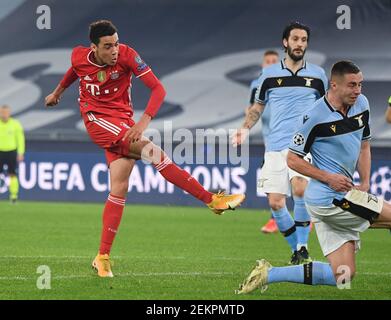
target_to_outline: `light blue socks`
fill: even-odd
[[[297,245],[298,241],[297,239],[295,222],[293,220],[289,212],[285,205],[285,207],[279,210],[271,210],[274,218],[276,222],[281,233],[282,233],[289,244],[292,250],[292,252],[296,250],[297,250]]]
[[[330,264],[316,261],[308,264],[294,266],[280,267],[272,267],[268,272],[268,283],[285,282],[290,282],[306,284],[311,285],[323,285],[336,286],[336,281],[332,270]]]
[[[294,197],[294,214],[296,230],[297,238],[297,251],[303,246],[307,247],[308,240],[310,231],[310,216],[307,211],[303,197]]]

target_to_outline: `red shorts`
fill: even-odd
[[[115,160],[129,156],[129,141],[123,141],[122,138],[127,130],[135,124],[133,120],[129,118],[127,119],[112,118],[105,115],[101,115],[92,112],[88,112],[82,116],[88,133],[93,142],[105,150],[106,161],[108,165]]]

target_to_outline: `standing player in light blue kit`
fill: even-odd
[[[288,168],[286,160],[290,141],[296,127],[302,116],[316,100],[323,96],[328,85],[328,81],[323,68],[305,61],[304,57],[310,35],[310,28],[300,23],[295,22],[288,25],[284,30],[282,39],[286,54],[285,59],[278,63],[265,68],[259,80],[260,85],[255,96],[255,102],[251,107],[242,126],[233,137],[233,145],[241,144],[245,139],[249,130],[256,124],[265,108],[269,108],[268,134],[265,138],[265,155],[258,186],[261,191],[267,194],[270,207],[279,229],[291,247],[292,253],[290,264],[298,264],[310,261],[307,245],[310,228],[310,218],[305,206],[303,197],[307,182],[307,178],[300,174]],[[286,197],[291,195],[291,190],[294,198],[294,221],[286,206]]]

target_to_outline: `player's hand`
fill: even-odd
[[[361,191],[366,192],[368,192],[370,188],[370,184],[368,183],[360,183],[359,185],[355,185],[354,188]]]
[[[249,130],[247,129],[242,128],[236,130],[231,137],[231,139],[233,147],[237,147],[237,146],[242,144],[246,139],[249,134]]]
[[[338,192],[347,192],[351,190],[354,186],[353,182],[348,178],[346,176],[339,174],[329,174],[327,177],[327,184],[334,190]]]
[[[18,154],[17,157],[17,161],[18,163],[24,161],[24,155],[22,154]]]
[[[138,122],[132,127],[127,131],[122,139],[123,141],[127,139],[132,142],[135,142],[140,140],[143,134],[143,133],[147,128],[151,120],[151,116],[148,115],[144,113]]]
[[[124,141],[128,139],[131,142],[136,142],[140,140],[145,129],[143,125],[139,123],[138,123],[134,125],[134,126],[127,130],[123,138],[121,139]]]
[[[59,96],[52,93],[48,95],[45,99],[45,104],[47,107],[52,106],[54,106],[58,104],[60,100],[60,98]]]

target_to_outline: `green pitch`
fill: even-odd
[[[75,204],[32,202],[21,202],[15,205],[0,201],[0,299],[230,299],[391,299],[391,234],[386,230],[370,230],[362,235],[362,248],[357,258],[357,275],[350,290],[340,290],[331,287],[290,284],[272,284],[262,296],[257,292],[251,295],[237,296],[234,291],[253,266],[256,259],[267,258],[273,265],[282,266],[290,259],[290,253],[287,244],[280,234],[266,235],[259,233],[259,227],[270,217],[266,211],[239,209],[221,216],[214,215],[206,208],[134,205],[127,205],[112,253],[114,279],[99,279],[89,266],[97,251],[100,235],[102,204]],[[36,271],[40,265],[47,265],[51,272],[51,289],[41,290],[37,289],[37,280],[41,274]],[[313,229],[310,241],[310,253],[313,258],[324,261]]]

